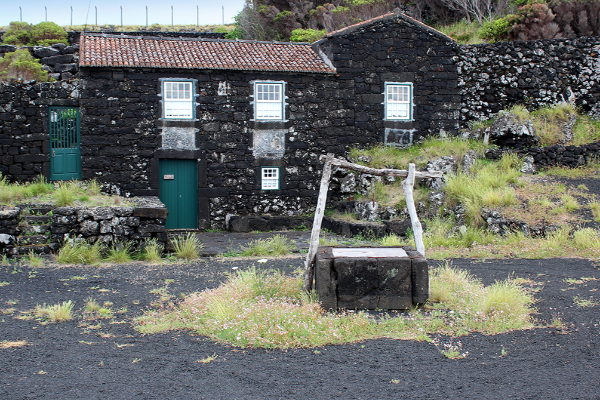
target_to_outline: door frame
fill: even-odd
[[[49,151],[49,180],[57,181],[61,180],[82,179],[81,156],[81,119],[79,107],[71,106],[48,106],[48,137],[49,143],[48,147]],[[60,175],[67,175],[68,176],[57,177],[54,168],[56,165],[55,160],[55,153],[57,150],[65,155],[74,155],[75,168],[76,172],[68,174],[66,173]],[[56,138],[56,132],[61,129],[70,129],[75,128],[75,133],[76,147],[53,147],[53,137]],[[54,111],[61,110],[69,110],[67,109],[75,110],[75,126],[60,126],[56,121],[52,121]],[[68,145],[72,143],[68,137],[62,136],[63,141],[66,140]]]

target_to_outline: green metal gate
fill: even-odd
[[[79,111],[78,108],[68,107],[49,107],[50,156],[50,180],[62,180],[81,179],[80,127]]]
[[[198,225],[198,168],[196,160],[161,159],[159,164],[160,176],[160,200],[164,203],[168,210],[168,216],[165,227],[168,229],[197,229]]]

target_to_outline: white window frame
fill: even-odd
[[[384,112],[385,114],[384,119],[394,121],[413,121],[413,84],[409,82],[385,82],[384,101]],[[406,110],[406,115],[399,115],[398,110],[403,106]],[[404,94],[406,98],[402,98]],[[401,91],[405,93],[400,93]]]
[[[162,81],[162,100],[163,118],[167,120],[193,120],[195,115],[195,91],[194,93],[195,80],[190,80],[166,79]],[[172,97],[175,93],[175,98]]]
[[[254,118],[258,121],[285,121],[285,82],[279,81],[258,81],[254,83],[254,92],[253,96],[254,100]],[[273,97],[273,99],[265,98],[266,97]],[[272,92],[273,96],[269,96]]]
[[[280,167],[274,166],[267,166],[265,167],[261,167],[261,190],[280,190]]]

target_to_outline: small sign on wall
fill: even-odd
[[[169,175],[165,174],[163,177],[164,180],[174,180],[174,175]]]

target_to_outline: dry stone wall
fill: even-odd
[[[574,39],[566,39],[506,42],[466,46],[457,46],[455,60],[458,77],[458,85],[462,98],[461,119],[464,125],[467,121],[489,119],[502,110],[516,104],[522,104],[531,109],[560,102],[570,102],[579,107],[585,112],[600,117],[600,43],[597,37],[583,37]]]

